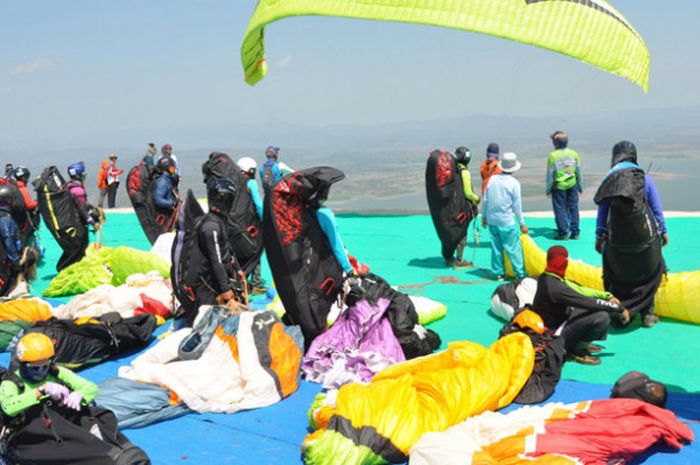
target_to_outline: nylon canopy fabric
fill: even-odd
[[[642,38],[625,18],[606,0],[334,0],[260,0],[248,26],[241,48],[241,54],[246,83],[253,85],[263,79],[267,71],[265,56],[264,31],[266,25],[288,17],[310,15],[329,16],[423,24],[446,27],[492,35],[537,46],[564,54],[630,80],[647,91],[650,65],[650,54]]]
[[[693,439],[694,433],[676,418],[672,412],[638,400],[630,399],[608,399],[581,402],[572,404],[552,403],[537,407],[523,407],[507,414],[488,412],[471,418],[443,432],[429,433],[423,436],[411,450],[410,465],[467,465],[478,464],[525,465],[529,464],[554,465],[563,465],[627,463],[634,457],[659,442],[676,449]]]
[[[380,372],[366,385],[354,383],[345,385],[338,390],[334,405],[321,406],[319,413],[313,415],[314,423],[322,428],[306,437],[303,447],[305,461],[308,465],[401,463],[405,461],[411,447],[426,432],[443,430],[464,420],[470,416],[509,405],[530,377],[534,363],[534,352],[530,339],[522,333],[515,333],[498,340],[487,349],[478,344],[464,341],[450,343],[445,351],[392,366]]]
[[[655,299],[655,314],[662,316],[693,323],[700,324],[700,270],[688,272],[669,273],[663,277]],[[602,269],[585,263],[579,260],[570,260],[566,272],[566,279],[573,281],[583,286],[603,291]],[[543,273],[546,266],[546,252],[541,249],[529,235],[521,235],[526,271],[531,276],[536,277]],[[512,268],[506,256],[506,265],[507,273],[512,276]]]

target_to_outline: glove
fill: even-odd
[[[600,254],[602,254],[603,250],[603,247],[605,242],[605,238],[597,238],[595,244],[595,250]]]
[[[63,398],[62,404],[67,407],[77,411],[80,411],[82,407],[81,404],[83,398],[81,394],[75,391],[74,391]]]
[[[62,401],[70,392],[68,388],[64,385],[48,381],[40,387],[40,391],[47,395],[56,401]]]

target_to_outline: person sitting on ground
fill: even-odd
[[[33,214],[36,209],[38,205],[37,201],[32,198],[27,187],[30,175],[30,171],[26,167],[22,166],[17,166],[14,170],[13,176],[17,183],[18,188],[24,200],[25,207],[30,214]]]
[[[458,169],[461,175],[464,195],[472,212],[467,217],[467,225],[466,229],[467,233],[457,246],[456,251],[456,258],[452,265],[456,269],[460,269],[475,266],[472,262],[463,259],[464,250],[466,246],[469,227],[469,223],[478,215],[478,204],[481,199],[473,191],[471,176],[468,167],[471,158],[471,154],[468,148],[461,146],[456,149],[455,154]]]
[[[622,321],[629,321],[629,312],[620,305],[620,301],[608,292],[598,291],[580,286],[564,278],[568,264],[568,250],[561,246],[552,246],[547,253],[547,266],[545,271],[538,279],[537,291],[533,300],[532,309],[541,316],[548,330],[560,332],[566,342],[565,346],[570,360],[584,364],[599,365],[602,361],[592,353],[603,351],[603,347],[592,343],[594,341],[605,340],[611,320],[611,313]]]
[[[499,157],[500,149],[498,144],[494,143],[490,143],[487,148],[486,155],[486,160],[481,164],[480,171],[482,182],[482,196],[484,195],[490,179],[494,175],[500,174],[501,171],[499,167]]]
[[[94,399],[98,391],[97,385],[77,375],[68,369],[54,364],[55,349],[50,338],[42,333],[28,333],[19,340],[16,346],[15,351],[19,365],[19,369],[13,373],[24,385],[24,389],[20,389],[16,382],[10,379],[4,379],[0,385],[0,405],[5,415],[9,417],[16,417],[31,408],[50,398],[56,403],[77,411]]]
[[[339,232],[334,212],[325,205],[329,192],[330,185],[326,190],[320,191],[309,201],[309,205],[312,211],[315,211],[316,218],[323,232],[327,239],[334,256],[338,264],[345,275],[351,275],[356,274],[351,263]]]
[[[176,172],[176,166],[174,160],[169,157],[163,157],[158,160],[156,167],[161,173],[156,180],[156,185],[153,194],[153,202],[157,209],[165,213],[169,216],[177,206],[179,197],[177,188],[178,184],[178,176]]]
[[[228,213],[236,197],[236,188],[233,182],[228,179],[212,177],[207,182],[207,197],[209,208],[208,212],[196,228],[197,240],[197,245],[203,257],[203,261],[199,274],[198,285],[193,286],[193,292],[195,296],[195,311],[182,317],[186,326],[193,326],[198,310],[203,305],[224,305],[237,298],[235,291],[242,292],[245,285],[238,274],[235,259],[228,242]]]
[[[483,198],[482,223],[484,227],[488,226],[491,237],[491,268],[498,281],[505,280],[505,270],[503,252],[507,253],[517,279],[526,277],[520,233],[527,234],[528,230],[523,217],[521,199],[521,187],[519,181],[512,175],[522,167],[515,153],[510,152],[504,154],[499,163],[500,174],[493,176],[489,183]],[[516,218],[520,227],[515,222]]]
[[[580,234],[579,223],[579,194],[583,192],[583,181],[579,154],[568,147],[568,135],[562,131],[557,131],[550,136],[555,149],[549,156],[547,164],[546,183],[546,194],[552,198],[552,204],[557,227],[557,236],[553,239],[557,240],[578,239]]]
[[[293,172],[294,170],[284,163],[278,160],[280,147],[268,146],[265,152],[266,160],[260,174],[264,193],[267,195],[276,184],[286,175]]]
[[[246,179],[246,187],[252,198],[257,214],[261,221],[263,220],[263,200],[260,195],[257,183],[255,179],[257,164],[255,160],[249,157],[242,157],[237,163],[243,174]],[[264,283],[261,276],[261,265],[259,260],[257,264],[248,277],[249,284],[254,293],[260,293],[265,292]]]

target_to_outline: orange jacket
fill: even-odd
[[[28,190],[24,181],[18,180],[17,182],[18,188],[24,200],[25,206],[27,210],[31,212],[36,209],[38,204],[31,196]]]
[[[108,185],[107,184],[107,169],[109,165],[109,161],[102,161],[101,168],[98,173],[97,178],[98,184],[97,182],[98,189],[107,189]]]
[[[493,159],[488,159],[481,164],[480,172],[482,180],[482,197],[486,189],[491,176],[499,174],[502,172],[498,164],[498,159],[492,158]]]

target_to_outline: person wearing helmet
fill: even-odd
[[[30,172],[25,166],[19,166],[14,169],[13,176],[17,183],[18,188],[24,200],[25,206],[31,215],[36,209],[38,205],[37,201],[32,198],[27,187],[28,182],[30,177]]]
[[[611,321],[611,315],[623,322],[629,321],[629,311],[622,306],[619,300],[610,293],[582,287],[565,279],[565,275],[568,264],[568,250],[561,246],[552,246],[547,253],[547,265],[545,271],[538,279],[537,291],[533,300],[532,310],[541,316],[546,327],[553,331],[561,330],[561,336],[564,337],[569,360],[588,365],[598,365],[602,362],[594,353],[602,351],[603,347],[592,343],[593,340],[606,340],[608,327]]]
[[[77,375],[67,368],[57,366],[54,362],[55,351],[52,340],[43,333],[30,332],[22,337],[18,342],[15,348],[15,356],[20,368],[6,376],[0,385],[0,406],[7,417],[14,418],[19,416],[45,401],[50,400],[59,405],[78,411],[94,399],[98,392],[97,385]]]
[[[605,289],[617,295],[629,310],[632,320],[640,313],[643,327],[653,327],[660,319],[653,313],[655,296],[666,270],[662,250],[668,243],[668,233],[660,197],[652,177],[641,169],[637,162],[637,150],[634,144],[628,141],[623,141],[613,146],[611,168],[599,187],[593,199],[598,206],[595,249],[603,257],[603,280]]]
[[[278,160],[280,148],[273,146],[268,146],[265,152],[266,160],[260,173],[264,193],[267,195],[276,184],[286,175],[293,172],[294,170],[284,163]]]
[[[87,192],[84,186],[84,181],[87,175],[85,166],[83,162],[77,162],[68,166],[67,172],[70,179],[65,185],[79,211],[81,220],[83,224],[91,226],[94,231],[99,231],[101,226],[99,210],[91,205],[88,201]],[[88,244],[88,237],[86,234],[79,245],[75,246],[68,244],[69,248],[65,249],[57,264],[57,270],[59,271],[70,265],[79,261],[84,257]]]
[[[583,181],[579,154],[568,147],[568,135],[562,131],[557,131],[550,136],[555,150],[550,153],[547,163],[546,180],[546,194],[552,198],[552,204],[557,227],[557,234],[554,240],[577,240],[580,234],[579,223],[579,196],[583,191]]]
[[[471,154],[468,148],[462,146],[455,149],[455,156],[457,164],[457,168],[461,175],[464,195],[472,212],[468,217],[467,232],[468,234],[469,224],[474,217],[478,214],[478,204],[481,198],[473,192],[471,176],[468,167],[471,158]],[[467,261],[463,259],[463,253],[467,243],[467,234],[456,247],[456,258],[453,263],[454,269],[460,269],[475,266],[472,262]]]
[[[192,286],[195,297],[195,308],[199,309],[202,305],[223,305],[235,298],[234,287],[238,291],[241,287],[234,256],[230,248],[228,237],[227,215],[236,197],[236,187],[232,181],[226,178],[210,177],[206,184],[209,210],[195,229],[197,236],[197,245],[203,257],[198,285]],[[197,315],[196,311],[183,316],[185,325],[191,327]]]
[[[9,274],[10,278],[8,282],[14,282],[19,275],[21,270],[20,261],[23,245],[20,238],[18,225],[12,215],[12,208],[14,204],[16,192],[10,184],[0,184],[0,237],[4,246],[7,263],[0,264],[2,266],[9,269]],[[0,283],[0,287],[5,288],[7,283]]]
[[[169,214],[177,207],[179,195],[178,192],[178,180],[177,169],[175,161],[170,157],[161,157],[158,161],[156,165],[161,174],[156,180],[155,188],[153,194],[153,201],[156,208]]]
[[[237,163],[243,174],[246,179],[246,187],[252,198],[257,214],[262,222],[263,217],[263,201],[259,193],[258,185],[255,179],[257,164],[253,158],[249,157],[242,157]],[[261,263],[258,261],[257,265],[247,278],[253,294],[265,292],[264,283],[261,276]]]

